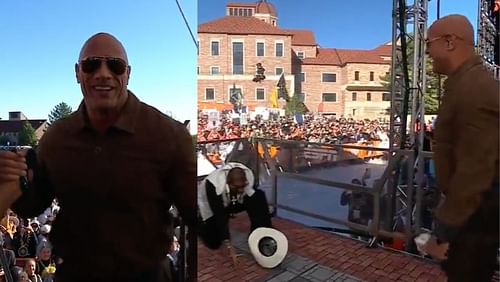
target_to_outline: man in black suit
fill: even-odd
[[[4,253],[0,255],[5,255],[5,258],[7,263],[7,267],[4,267],[3,262],[3,260],[0,260],[0,281],[6,281],[8,282],[5,271],[8,269],[12,276],[14,281],[18,280],[18,270],[16,266],[15,267],[16,261],[15,254],[13,250],[5,249],[2,245],[0,251]],[[0,242],[4,242],[1,239],[0,237]],[[1,234],[0,232],[0,236],[4,236]]]

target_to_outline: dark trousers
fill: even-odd
[[[268,204],[266,197],[265,192],[261,190],[255,189],[255,193],[251,197],[245,196],[240,209],[231,210],[231,212],[236,213],[245,210],[249,217],[251,225],[251,232],[260,227],[272,227]],[[224,239],[217,229],[215,216],[214,216],[201,223],[198,230],[198,234],[206,246],[211,249],[217,249],[221,246]],[[225,218],[229,221],[229,215]]]
[[[497,258],[499,247],[499,200],[498,183],[497,186],[483,195],[483,200],[479,208],[470,218],[464,227],[458,232],[457,237],[451,240],[447,260],[441,263],[443,269],[446,273],[450,282],[490,282],[495,270],[498,270]]]

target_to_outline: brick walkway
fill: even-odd
[[[249,224],[245,213],[240,213],[230,224],[232,239],[237,250],[243,256],[239,258],[240,265],[235,269],[227,255],[221,250],[211,251],[198,242],[198,281],[268,281],[272,282],[285,281],[312,281],[316,282],[329,281],[446,281],[446,277],[440,270],[438,265],[429,261],[412,256],[379,248],[371,249],[366,248],[366,244],[338,235],[309,228],[290,221],[278,218],[273,218],[273,225],[287,236],[289,243],[289,252],[284,262],[275,269],[266,269],[259,266],[254,260],[248,249],[246,241],[249,229]]]

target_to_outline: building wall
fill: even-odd
[[[44,134],[46,130],[48,127],[48,123],[46,120],[39,128],[35,129],[35,133],[36,135],[38,140],[40,140]]]
[[[276,67],[283,68],[286,74],[291,74],[291,36],[277,35],[235,35],[213,34],[199,33],[199,42],[200,46],[198,59],[199,75],[210,75],[210,66],[219,66],[221,73],[228,74],[232,74],[232,41],[239,41],[244,42],[244,74],[254,75],[256,70],[255,64],[261,62],[266,70],[266,74],[274,74]],[[284,43],[284,52],[283,57],[275,57],[275,42],[279,41]],[[265,53],[263,57],[256,57],[256,46],[257,42],[265,42]],[[219,41],[220,51],[218,56],[211,56],[211,41]]]
[[[280,76],[276,74],[276,68],[281,68],[285,74],[288,90],[293,84],[292,66],[291,63],[291,36],[277,35],[238,35],[208,34],[200,33],[199,38],[200,46],[198,60],[199,73],[198,76],[198,100],[206,103],[205,94],[205,88],[214,88],[215,96],[214,102],[229,103],[229,92],[234,84],[237,88],[241,88],[244,96],[244,103],[251,107],[259,106],[264,107],[270,107],[269,96],[276,85]],[[232,42],[239,41],[244,42],[244,75],[232,75]],[[256,72],[256,64],[260,62],[265,69],[266,80],[260,82],[253,82],[252,80]],[[215,40],[219,41],[219,56],[211,56],[211,42]],[[283,57],[275,57],[275,42],[283,42]],[[264,42],[265,47],[264,56],[256,56],[257,42]],[[264,100],[256,100],[256,88],[264,88]],[[221,72],[216,75],[212,75],[210,70],[212,66],[218,66]]]
[[[317,49],[317,47],[315,46],[298,46],[294,45],[293,47],[292,45],[293,50],[296,54],[299,52],[304,52],[304,58],[312,58],[316,57]]]
[[[251,108],[258,107],[271,107],[269,98],[278,81],[280,76],[276,74],[276,68],[282,68],[286,75],[287,88],[290,95],[296,93],[305,93],[305,104],[313,112],[319,112],[334,113],[338,116],[350,116],[354,113],[354,118],[371,118],[386,117],[386,109],[390,107],[390,101],[382,101],[382,91],[347,91],[346,86],[382,86],[380,77],[385,75],[390,69],[390,61],[385,64],[349,63],[344,66],[302,65],[297,59],[292,67],[292,52],[304,51],[306,57],[316,57],[316,48],[311,46],[291,46],[291,36],[281,35],[235,35],[200,33],[199,38],[200,46],[198,60],[199,73],[198,78],[198,101],[207,102],[205,98],[205,88],[214,88],[215,99],[209,102],[229,104],[229,94],[234,85],[242,90],[244,97],[244,104]],[[244,42],[244,75],[232,75],[232,41],[239,41]],[[266,80],[257,83],[252,81],[256,71],[255,65],[260,62],[265,69]],[[284,43],[284,57],[275,57],[275,41],[280,41]],[[336,74],[336,82],[321,82],[322,76],[324,72]],[[322,102],[322,93],[336,93],[336,102]],[[265,42],[265,54],[261,57],[256,56],[257,42]],[[211,44],[214,40],[219,42],[219,56],[211,56]],[[264,88],[264,99],[256,100],[256,88]],[[305,73],[305,82],[296,84],[297,74],[301,72]],[[211,66],[219,67],[219,74],[211,75]],[[354,80],[354,71],[359,71],[359,81]],[[366,92],[370,92],[372,97],[371,101],[366,101]],[[352,92],[357,92],[357,101],[352,101]],[[374,71],[374,81],[370,81],[370,71]]]
[[[388,91],[362,91],[346,90],[344,95],[345,101],[345,112],[344,110],[345,116],[362,119],[367,118],[371,119],[388,117],[386,114],[387,110],[390,106],[390,101],[382,101],[383,93]],[[383,86],[382,82],[380,78],[386,75],[386,72],[389,72],[390,68],[389,64],[350,63],[343,67],[343,72],[342,81],[345,85],[344,89],[348,86]],[[356,101],[351,100],[353,91],[357,93],[357,97]],[[359,80],[355,81],[355,71],[359,71]],[[370,72],[374,72],[374,81],[370,81]],[[371,93],[371,101],[367,101],[367,93]]]
[[[343,81],[345,84],[358,85],[377,86],[382,85],[381,83],[380,76],[384,76],[386,72],[389,72],[390,68],[390,62],[386,64],[379,64],[357,63],[348,63],[344,68],[345,72],[344,76],[345,80]],[[359,81],[355,81],[355,71],[359,71]],[[369,80],[370,76],[370,72],[374,71],[374,81]]]
[[[344,101],[343,97],[344,93],[344,85],[341,83],[342,77],[341,67],[337,66],[302,65],[302,71],[305,75],[305,80],[301,85],[302,91],[305,95],[305,105],[313,112],[317,112],[320,107],[321,102],[322,104],[322,112],[336,113],[338,116],[343,114],[344,110]],[[332,73],[336,74],[336,82],[322,82],[322,73]],[[322,102],[323,93],[336,93],[336,102]]]

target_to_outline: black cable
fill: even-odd
[[[186,18],[178,0],[175,0],[179,10],[182,16],[186,26],[187,27],[193,41],[198,51],[199,47],[197,41],[194,35]]]
[[[441,84],[441,75],[439,74],[437,74],[438,82],[437,96],[438,104],[438,110],[441,104],[441,97],[442,93]],[[440,0],[437,0],[437,18],[439,21],[440,17]]]
[[[407,118],[409,105],[409,91],[410,87],[409,83],[408,64],[407,48],[406,35],[406,10],[405,12],[406,5],[405,0],[399,0],[399,22],[401,30],[400,32],[401,36],[402,63],[404,80],[404,92],[403,107],[401,119],[401,126],[405,129],[401,131],[400,149],[404,149],[406,144],[406,138],[407,134],[406,132]]]

